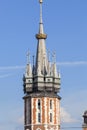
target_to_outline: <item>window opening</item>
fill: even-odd
[[[42,114],[38,113],[38,121],[40,124],[41,120],[41,115]]]
[[[38,108],[40,111],[41,104],[40,99],[38,99]]]
[[[50,122],[52,122],[52,113],[50,113]]]
[[[52,109],[52,100],[50,100],[50,109]]]

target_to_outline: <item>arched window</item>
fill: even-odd
[[[50,122],[52,122],[52,117],[53,119],[52,114],[52,113],[50,113]]]
[[[39,111],[38,113],[38,121],[40,124],[41,120],[41,115]]]
[[[50,101],[50,109],[52,109],[52,98]]]
[[[41,107],[41,102],[39,98],[38,100],[38,107],[39,111]]]
[[[41,99],[38,99],[37,102],[37,122],[40,123],[41,123]]]

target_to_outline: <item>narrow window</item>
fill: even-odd
[[[41,120],[41,115],[42,114],[38,113],[38,121],[40,124]]]
[[[38,109],[40,110],[41,105],[40,100],[39,98],[38,100]]]
[[[31,81],[32,80],[29,80],[29,84]]]
[[[50,79],[48,79],[48,82],[50,82]]]
[[[50,113],[50,122],[52,122],[52,113]]]
[[[52,109],[52,100],[50,100],[50,109]]]

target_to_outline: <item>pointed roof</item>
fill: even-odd
[[[40,33],[36,34],[36,37],[38,41],[37,49],[36,60],[36,71],[37,75],[40,74],[38,75],[45,74],[47,70],[47,63],[48,65],[47,61],[48,63],[47,58],[46,49],[45,44],[45,40],[47,37],[47,36],[44,32],[44,30],[42,18],[42,5],[43,1],[41,0],[39,1],[40,5],[40,19],[39,28],[39,32]]]

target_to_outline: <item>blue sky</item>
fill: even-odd
[[[46,46],[51,52],[54,51],[56,52],[57,62],[58,68],[60,69],[61,77],[61,88],[60,95],[62,98],[61,102],[62,120],[62,127],[66,127],[71,126],[81,127],[83,122],[82,117],[83,112],[87,109],[87,99],[86,101],[87,95],[87,0],[48,0],[44,0],[43,7],[43,13],[44,29],[48,37],[46,41]],[[19,130],[23,129],[23,101],[22,99],[23,95],[22,78],[25,71],[26,61],[26,53],[29,48],[31,55],[31,62],[32,60],[32,55],[36,53],[37,40],[35,38],[35,34],[38,33],[39,21],[39,7],[38,0],[14,0],[16,1],[8,0],[0,0],[0,130]]]

